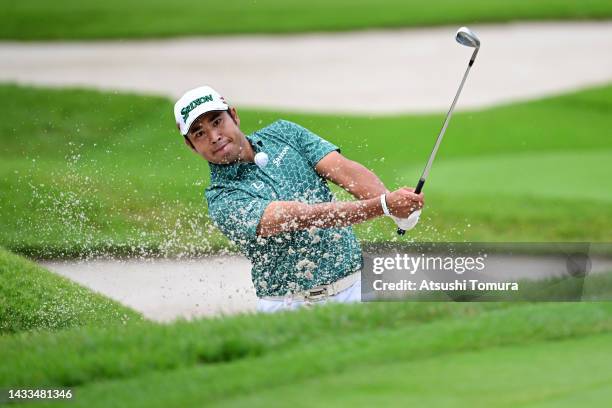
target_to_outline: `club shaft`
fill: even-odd
[[[476,55],[478,49],[476,49],[473,54],[469,64],[465,72],[459,87],[453,100],[442,127],[425,168],[424,169],[420,179],[421,188],[428,176],[432,165],[449,123],[456,104],[459,98],[461,92],[470,70]]]
[[[436,155],[444,135],[453,112],[461,92],[470,70],[474,62],[480,48],[476,48],[471,57],[467,68],[446,117],[431,154],[424,170],[420,178],[415,191],[416,194],[420,194],[427,178]],[[400,235],[404,235],[405,231],[399,227],[396,232]]]

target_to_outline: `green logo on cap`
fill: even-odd
[[[181,109],[181,112],[184,123],[186,121],[191,111],[201,104],[208,102],[212,102],[213,100],[212,94],[209,95],[205,96],[204,96],[194,100],[186,106]]]

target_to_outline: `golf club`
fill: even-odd
[[[414,193],[418,194],[421,192],[444,135],[455,106],[463,87],[469,72],[475,60],[480,47],[480,41],[476,34],[466,27],[460,27],[456,34],[456,41],[462,45],[470,47],[474,49],[467,68],[461,82],[444,122],[426,166],[420,178]],[[400,235],[404,235],[406,230],[398,228],[397,233]],[[411,214],[409,218],[413,216],[418,217],[420,215],[420,211],[416,211]]]

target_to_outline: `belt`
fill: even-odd
[[[277,300],[290,301],[318,301],[337,294],[350,287],[361,278],[361,271],[357,271],[335,282],[328,284],[316,286],[310,289],[282,296],[265,296],[260,299],[279,301]]]

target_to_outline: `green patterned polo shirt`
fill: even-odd
[[[222,165],[210,163],[211,183],[205,192],[210,217],[218,228],[229,238],[252,263],[252,279],[258,296],[279,296],[335,281],[360,269],[362,265],[361,249],[351,227],[322,229],[316,228],[280,234],[264,238],[257,236],[256,230],[265,208],[271,201],[298,201],[310,204],[334,201],[333,196],[325,180],[314,169],[318,161],[333,151],[339,151],[338,147],[300,126],[288,121],[280,120],[246,137],[256,152],[265,152],[269,159],[267,166],[261,168],[252,163],[237,163]]]

